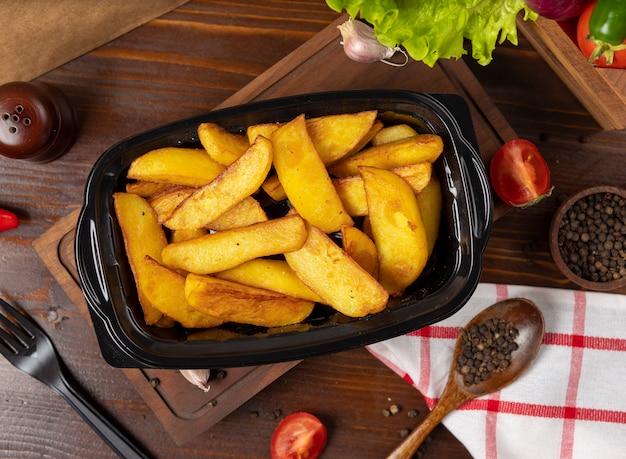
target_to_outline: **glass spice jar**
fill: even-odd
[[[67,151],[75,139],[77,130],[77,122],[75,113],[64,94],[57,88],[51,85],[40,82],[30,82],[16,81],[0,85],[0,154],[9,158],[25,160],[35,162],[47,162],[57,158]]]

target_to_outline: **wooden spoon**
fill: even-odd
[[[545,325],[543,315],[536,305],[529,300],[522,298],[513,298],[495,304],[485,309],[477,315],[464,327],[466,331],[473,325],[479,325],[491,318],[501,318],[508,322],[512,322],[519,333],[515,341],[518,345],[518,349],[512,352],[510,365],[506,369],[500,372],[493,372],[489,379],[469,386],[464,384],[463,377],[456,369],[457,356],[462,352],[462,334],[457,340],[454,351],[450,374],[445,388],[437,404],[421,423],[386,459],[410,459],[428,435],[448,413],[470,400],[499,390],[513,382],[526,371],[534,359],[539,350],[543,337]]]

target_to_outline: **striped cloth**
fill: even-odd
[[[470,401],[444,418],[443,423],[465,446],[474,458],[502,459],[553,458],[626,458],[626,295],[521,286],[480,284],[468,304],[450,318],[409,334],[368,346],[370,352],[422,393],[430,409],[435,405],[446,383],[459,326],[463,326],[476,314],[493,303],[507,298],[524,297],[534,301],[544,314],[546,329],[541,349],[531,368],[514,383],[498,392]]]

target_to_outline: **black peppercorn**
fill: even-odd
[[[489,379],[492,373],[504,371],[510,364],[511,354],[519,347],[515,341],[519,333],[511,322],[507,322],[503,319],[489,319],[484,323],[477,326],[471,326],[468,330],[460,329],[462,337],[461,346],[463,353],[456,361],[456,371],[462,375],[464,383],[469,386]]]
[[[572,205],[569,211],[565,213],[559,225],[558,234],[558,247],[561,257],[569,269],[580,278],[595,282],[607,282],[626,277],[626,252],[624,248],[625,233],[621,230],[626,224],[626,199],[613,193],[604,192],[591,194],[581,198]]]

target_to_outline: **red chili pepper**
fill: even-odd
[[[16,214],[10,211],[0,208],[0,231],[10,230],[19,227],[19,222]]]

